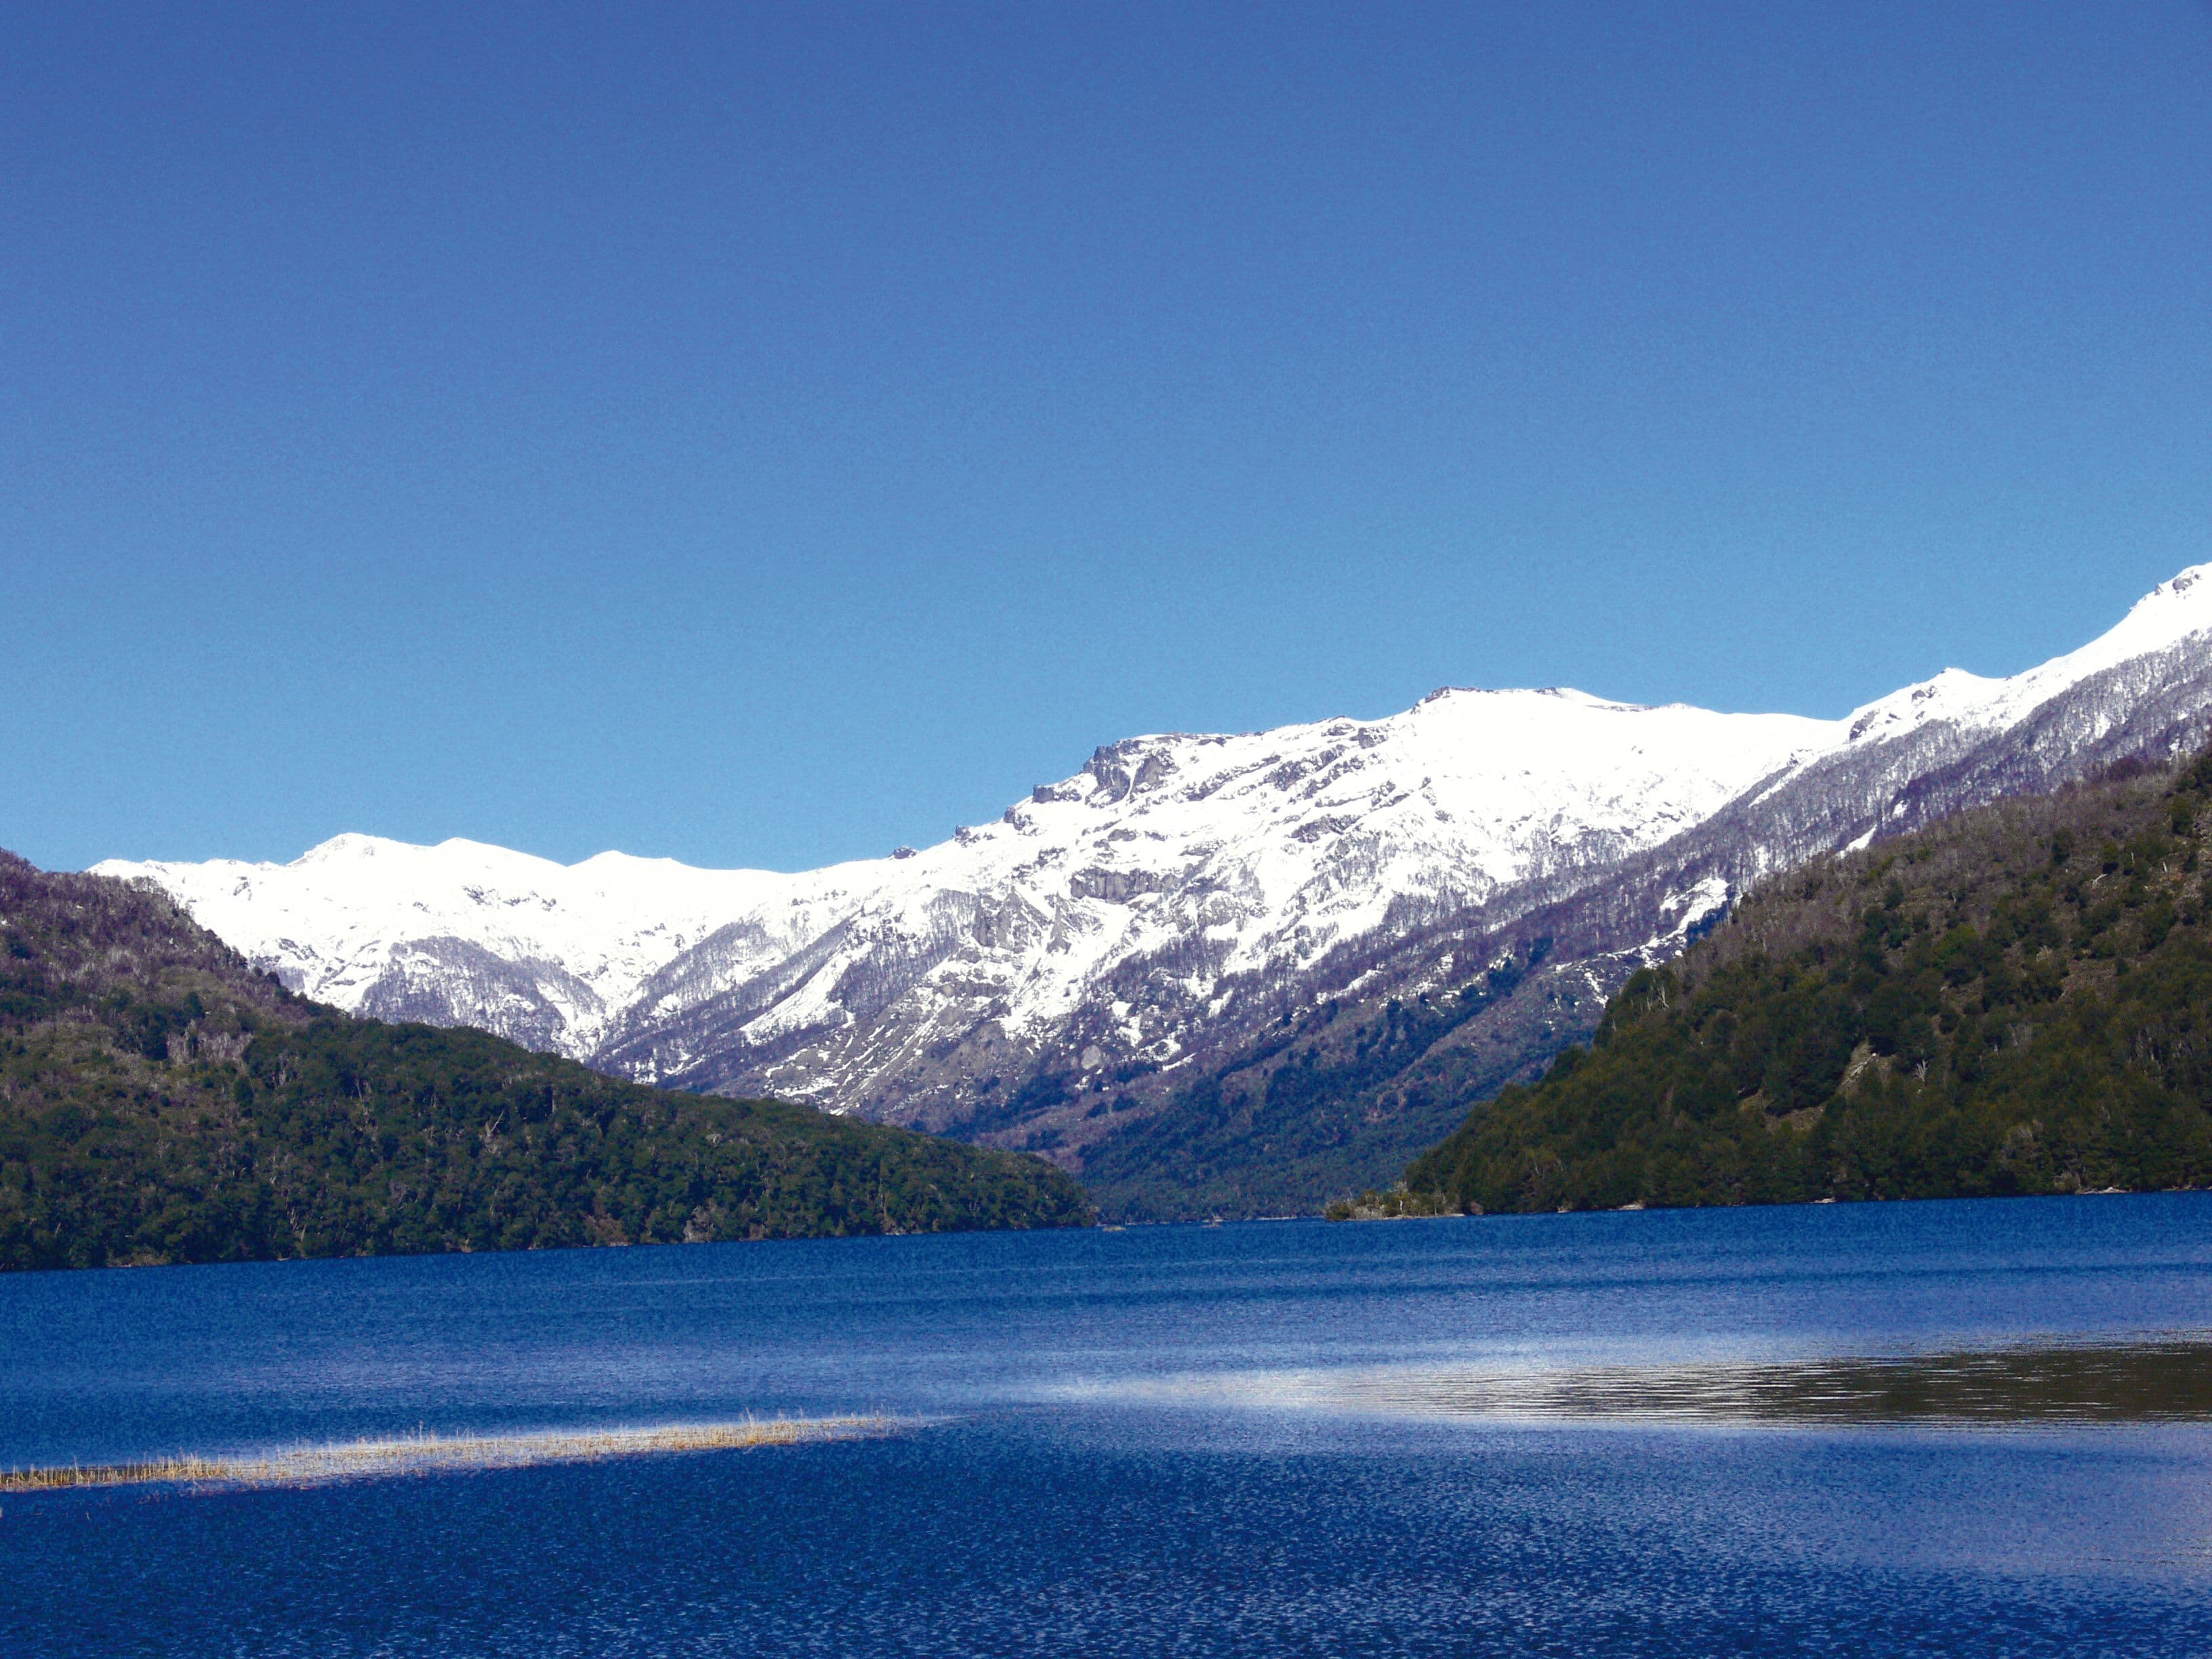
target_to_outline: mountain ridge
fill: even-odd
[[[777,1095],[1048,1152],[1075,1169],[1209,1076],[1229,1080],[1291,1019],[1310,1033],[1316,1008],[1364,1030],[1395,1000],[1462,993],[1506,963],[1522,976],[1450,1036],[1451,1047],[1503,1050],[1475,1069],[1494,1087],[1590,1029],[1605,999],[1637,968],[1668,957],[1764,874],[1996,796],[2046,787],[2125,753],[2161,759],[2194,744],[2212,702],[2212,571],[2198,566],[2161,585],[2087,646],[2005,679],[1949,670],[1830,720],[1621,703],[1566,689],[1491,692],[1443,687],[1400,714],[1237,734],[1152,734],[1100,747],[1081,770],[933,848],[797,873],[706,870],[607,854],[568,867],[458,841],[433,848],[340,836],[290,865],[104,863],[101,872],[152,878],[258,961],[334,1002],[391,1016],[483,1025],[640,1080],[720,1091]],[[1256,1183],[1231,1208],[1321,1200]],[[1395,1142],[1346,1157],[1404,1159]]]

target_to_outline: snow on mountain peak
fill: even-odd
[[[2013,725],[2047,702],[2105,670],[2174,647],[2194,637],[2212,634],[2212,563],[2187,568],[2139,599],[2120,622],[2087,645],[2009,678],[1985,678],[1954,667],[1863,706],[1846,717],[1847,742],[1876,741],[1939,720],[1970,729],[1995,730]]]
[[[663,1012],[714,995],[813,950],[819,970],[754,1021],[756,1038],[831,1015],[842,983],[887,939],[941,952],[948,926],[988,940],[945,971],[995,1004],[1007,1029],[1032,1031],[1066,1015],[1103,975],[1194,936],[1210,939],[1208,978],[1277,962],[1303,964],[1378,926],[1397,906],[1463,904],[1516,879],[1612,860],[1680,830],[1820,739],[1824,724],[1786,715],[1727,715],[1678,705],[1650,708],[1555,690],[1449,693],[1377,721],[1342,719],[1242,735],[1157,733],[1102,747],[1081,771],[934,848],[796,874],[708,870],[608,852],[572,866],[459,838],[426,848],[357,834],[332,837],[289,865],[105,863],[103,873],[152,877],[191,907],[203,922],[313,995],[349,1007],[389,1007],[423,978],[426,952],[534,966],[527,997],[547,1005],[559,1048],[586,1054],[640,997]],[[665,987],[656,978],[709,934],[723,939],[716,968]]]

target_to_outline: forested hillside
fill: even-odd
[[[2203,856],[2212,818],[2212,756],[2172,771],[2144,771],[1975,811],[1771,881],[1749,895],[1730,921],[1671,966],[1639,972],[1609,1007],[1591,1048],[1568,1049],[1535,1086],[1510,1085],[1407,1172],[1412,1206],[1522,1210],[2045,1193],[2204,1185],[2212,1174],[2212,922]]]
[[[0,1267],[48,1267],[1077,1224],[1090,1214],[1080,1188],[1044,1162],[775,1103],[742,1102],[645,1089],[472,1030],[357,1020],[301,1000],[257,972],[151,887],[90,876],[50,874],[0,852]]]

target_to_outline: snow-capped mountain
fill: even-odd
[[[1601,869],[1698,823],[1828,736],[1821,721],[1610,704],[1577,693],[1446,691],[1397,716],[1242,735],[1139,738],[1098,751],[1084,771],[928,850],[797,874],[708,871],[608,853],[571,867],[462,840],[425,848],[359,835],[337,837],[289,865],[105,863],[102,873],[150,876],[186,902],[204,923],[316,999],[370,1014],[473,1024],[586,1060],[612,1051],[638,1077],[734,1083],[767,1060],[781,1091],[838,1100],[895,1085],[903,1066],[875,1040],[882,1012],[901,1002],[924,1016],[914,1036],[1042,1048],[1110,981],[1143,962],[1164,993],[1115,1015],[1116,1055],[1171,1061],[1224,975],[1298,970],[1395,921],[1447,915],[1534,877]],[[702,1010],[716,1017],[711,1038],[690,1029]]]
[[[1409,995],[1462,981],[1541,936],[1550,992],[1579,986],[1549,1033],[1564,1042],[1632,964],[1670,951],[1759,874],[1983,799],[2049,785],[2125,755],[2164,755],[2201,738],[2212,699],[2212,566],[2164,583],[2092,645],[2009,679],[1948,672],[1834,720],[1614,704],[1574,691],[1438,691],[1404,714],[1233,736],[1145,736],[1099,750],[1083,770],[934,848],[800,873],[702,870],[609,853],[569,867],[466,841],[427,848],[342,836],[288,865],[105,862],[100,872],[156,880],[216,933],[311,996],[371,1015],[474,1024],[647,1081],[793,1097],[935,1127],[1050,1123],[1054,1145],[1078,1149],[1106,1130],[1084,1097],[1108,1091],[1139,1112],[1300,1006]],[[1036,1111],[1006,1104],[1040,1074],[1073,1081],[1030,1094]]]

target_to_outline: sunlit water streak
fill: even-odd
[[[2027,1343],[1931,1352],[1822,1356],[1788,1361],[1719,1360],[1639,1365],[1230,1371],[1069,1385],[1050,1392],[1069,1401],[1241,1407],[1261,1411],[1472,1419],[1499,1422],[1711,1425],[1821,1427],[1888,1425],[1992,1428],[2212,1423],[2212,1342],[2193,1334],[2136,1341]]]

